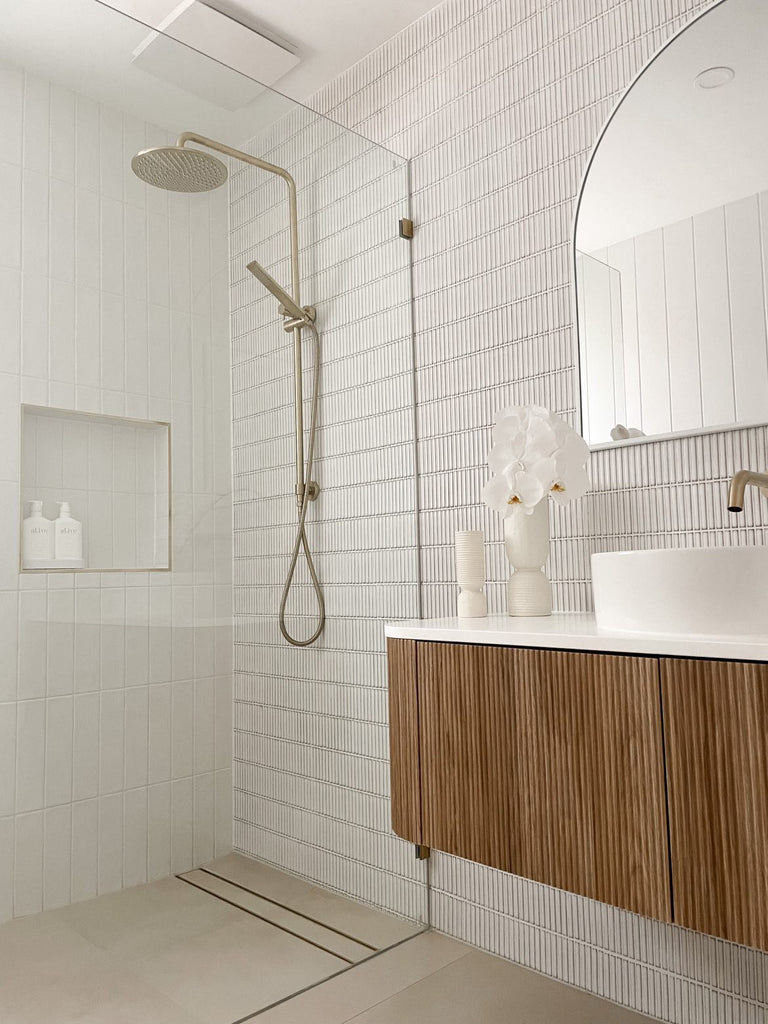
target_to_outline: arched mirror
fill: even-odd
[[[592,156],[579,201],[575,233],[577,301],[583,435],[593,445],[768,422],[768,64],[768,4],[763,0],[721,0],[675,37],[643,71],[614,112]]]

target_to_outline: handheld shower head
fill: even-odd
[[[255,260],[247,264],[247,268],[279,301],[288,315],[295,319],[306,323],[308,319],[308,313],[302,309],[260,264]]]
[[[196,193],[210,191],[223,185],[227,181],[228,171],[224,163],[214,156],[200,149],[186,148],[178,144],[173,146],[157,147],[141,151],[131,159],[131,168],[137,176],[148,184],[167,190],[185,193]]]

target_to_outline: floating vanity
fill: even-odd
[[[403,838],[651,917],[768,950],[768,636],[738,637],[639,635],[598,630],[591,615],[565,614],[542,618],[441,619],[388,624],[388,639],[393,830]]]

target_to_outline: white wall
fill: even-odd
[[[455,528],[486,529],[491,607],[502,610],[505,569],[500,522],[479,505],[493,413],[509,402],[539,401],[558,412],[574,416],[577,402],[571,286],[571,229],[574,205],[590,149],[623,88],[669,35],[707,2],[691,0],[449,0],[330,85],[315,101],[316,108],[412,159],[413,204],[417,230],[413,244],[416,329],[422,594],[425,615],[451,615],[454,605],[452,547]],[[766,955],[639,917],[436,852],[431,860],[431,918],[438,929],[668,1021],[761,1022],[765,1016]],[[593,550],[704,544],[766,543],[765,508],[755,499],[735,526],[725,510],[726,479],[740,465],[768,465],[767,431],[744,431],[601,452],[591,458],[592,494],[570,508],[553,510],[552,572],[558,609],[590,608],[589,555]]]
[[[768,237],[768,192],[743,198],[598,250],[591,255],[621,273],[621,331],[614,332],[614,360],[623,367],[613,423],[624,421],[620,412],[622,404],[629,423],[648,434],[768,421],[768,335],[766,331],[766,268],[763,248]],[[595,377],[588,364],[586,375],[587,402],[591,413],[605,402],[606,394],[600,376]],[[598,329],[598,350],[593,349],[593,323],[585,323],[587,363],[599,363],[604,333]],[[606,441],[609,435],[592,427],[586,438],[592,442]],[[612,419],[608,410],[598,423]]]
[[[231,535],[226,240],[226,195],[189,200],[150,190],[131,175],[128,159],[136,150],[165,140],[158,129],[4,65],[0,69],[0,424],[0,510],[4,539],[0,557],[0,920],[62,905],[186,869],[228,848],[230,840]],[[174,570],[171,574],[97,573],[19,576],[18,569],[20,403],[172,421]]]

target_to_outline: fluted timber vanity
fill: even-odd
[[[441,850],[642,914],[762,949],[768,949],[768,637],[694,637],[600,632],[592,616],[567,614],[535,619],[508,618],[423,620],[388,624],[392,821],[394,832],[419,846]]]

